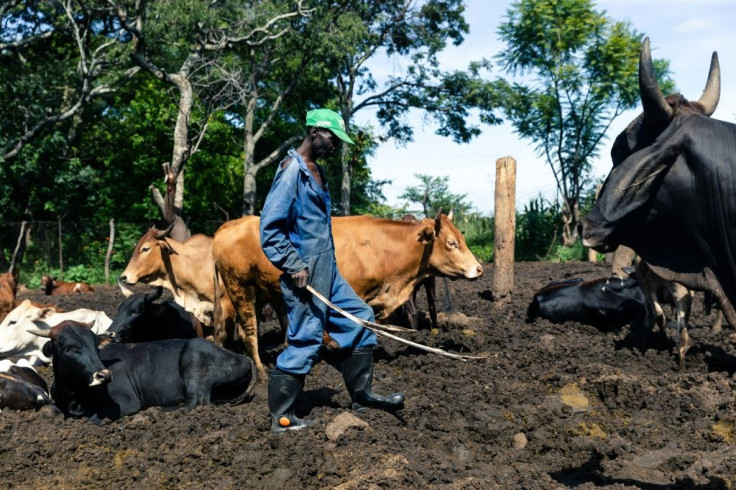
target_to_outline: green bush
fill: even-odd
[[[542,260],[554,262],[565,262],[587,260],[587,248],[583,247],[582,244],[578,241],[571,247],[560,245],[556,245],[553,250]]]
[[[40,287],[41,276],[45,275],[69,282],[82,281],[91,284],[105,283],[104,269],[109,237],[109,225],[90,225],[82,223],[64,223],[62,228],[64,273],[60,275],[58,243],[58,228],[56,223],[38,223],[33,227],[19,271],[19,282],[32,289]],[[116,234],[114,247],[110,259],[110,282],[113,283],[115,278],[124,270],[137,242],[146,230],[146,226],[137,224],[124,223],[116,225]]]
[[[547,201],[541,197],[531,200],[522,213],[517,213],[516,220],[516,227],[515,260],[520,261],[531,261],[544,260],[559,242],[561,227],[561,210],[558,204]]]

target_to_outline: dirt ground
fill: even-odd
[[[84,420],[66,419],[46,407],[38,412],[4,411],[0,416],[0,486],[7,488],[243,488],[266,489],[317,488],[362,489],[395,488],[496,488],[543,489],[566,488],[736,488],[736,331],[726,325],[720,335],[709,330],[716,313],[704,315],[701,294],[695,300],[691,322],[692,347],[688,353],[685,372],[678,372],[673,340],[666,345],[655,332],[629,330],[605,332],[575,322],[556,326],[543,319],[527,325],[524,314],[534,292],[550,281],[570,276],[591,279],[608,276],[608,266],[583,263],[518,263],[515,267],[515,292],[507,303],[491,301],[491,264],[487,265],[486,275],[477,282],[448,282],[454,309],[439,318],[446,330],[433,334],[426,328],[406,338],[456,352],[489,355],[485,361],[458,362],[383,339],[376,353],[374,388],[379,394],[402,390],[408,396],[404,409],[394,414],[374,410],[359,415],[347,409],[350,400],[338,371],[325,363],[318,364],[306,379],[305,394],[297,414],[317,421],[312,429],[279,435],[271,435],[264,385],[259,385],[252,400],[243,404],[199,407],[192,411],[151,409],[98,427]],[[115,287],[100,286],[93,295],[53,298],[59,306],[103,309],[112,317],[122,297]],[[261,336],[265,361],[271,365],[280,347],[276,321],[266,322]],[[19,298],[50,299],[34,293],[22,293]],[[39,370],[50,383],[54,377],[50,368]],[[445,296],[441,280],[437,295]]]

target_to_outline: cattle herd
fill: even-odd
[[[51,303],[16,302],[18,274],[0,274],[0,409],[31,410],[50,404],[66,416],[114,420],[152,406],[190,408],[218,401],[243,402],[258,383],[265,382],[265,368],[259,353],[259,326],[264,309],[274,310],[284,333],[288,323],[280,298],[279,273],[261,251],[258,231],[259,217],[249,216],[224,223],[212,237],[197,234],[183,243],[169,237],[170,229],[151,228],[140,238],[118,282],[122,298],[114,319],[99,311],[84,309],[65,311],[52,303],[54,294],[95,294],[95,289],[84,283],[65,283],[45,275],[40,282]],[[736,320],[732,302],[736,301],[735,233],[729,225],[736,218],[731,173],[736,166],[736,127],[710,118],[720,98],[720,71],[715,53],[703,97],[691,103],[678,94],[664,98],[654,78],[648,39],[643,44],[640,62],[640,90],[644,112],[617,138],[612,151],[613,166],[595,206],[579,227],[584,244],[604,252],[629,250],[626,265],[597,280],[566,278],[549,283],[530,298],[526,322],[544,318],[555,324],[572,321],[593,326],[604,332],[627,326],[642,331],[658,330],[667,337],[666,306],[671,307],[680,370],[684,369],[689,342],[688,322],[694,291],[705,291],[715,298],[729,324]],[[440,213],[434,219],[395,221],[364,216],[333,218],[333,229],[338,267],[353,288],[374,310],[378,321],[394,320],[397,309],[412,301],[420,287],[426,287],[429,307],[434,309],[434,278],[477,280],[485,272],[449,215]],[[33,367],[52,364],[55,379],[50,389]],[[133,292],[128,288],[136,284],[151,286],[150,292]],[[686,230],[671,241],[668,229]],[[160,300],[164,289],[170,292],[173,300]]]

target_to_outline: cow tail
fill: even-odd
[[[215,263],[213,276],[214,286],[214,296],[213,301],[214,305],[213,310],[213,329],[214,343],[220,347],[224,347],[227,337],[223,320],[221,296],[224,292],[220,286],[221,282],[220,275],[218,270],[217,263]]]

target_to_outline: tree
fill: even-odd
[[[337,70],[333,79],[336,91],[335,109],[341,114],[347,128],[356,112],[370,108],[377,109],[378,120],[387,130],[386,138],[393,137],[400,143],[412,140],[412,130],[403,119],[410,109],[417,108],[434,117],[440,124],[439,134],[452,135],[457,141],[467,141],[481,131],[469,125],[467,115],[472,107],[481,108],[483,122],[493,124],[501,121],[491,113],[500,105],[495,84],[484,82],[480,77],[480,69],[486,65],[476,63],[466,72],[444,73],[439,69],[437,55],[450,42],[459,45],[469,28],[463,17],[464,7],[462,0],[387,0],[337,1],[324,2],[323,7],[332,8],[333,4],[350,6],[327,27],[326,34],[330,41],[325,47],[323,55]],[[400,76],[390,76],[383,87],[379,87],[367,64],[377,54],[402,57],[409,61],[409,68]],[[351,209],[352,149],[343,145],[342,155],[341,214],[348,215]]]
[[[506,46],[497,57],[508,73],[527,75],[523,82],[508,87],[506,112],[519,135],[535,142],[539,154],[544,156],[552,170],[563,205],[563,245],[572,245],[577,239],[577,223],[580,218],[579,202],[588,185],[592,159],[598,155],[599,147],[614,119],[626,110],[634,108],[638,102],[638,59],[643,36],[625,22],[613,21],[605,16],[605,11],[596,11],[592,0],[521,0],[513,3],[499,29],[499,33]],[[672,83],[668,78],[669,66],[666,60],[655,60],[662,86],[672,88]]]
[[[433,217],[441,210],[447,213],[452,210],[456,213],[461,214],[465,213],[470,210],[470,205],[465,200],[467,195],[463,194],[454,194],[450,192],[448,184],[449,176],[439,177],[434,177],[422,174],[415,174],[415,177],[421,181],[421,185],[407,187],[405,191],[398,197],[412,203],[421,204],[422,208],[423,217]]]
[[[166,186],[164,195],[153,185],[149,187],[167,223],[173,223],[172,237],[181,240],[188,238],[190,232],[182,217],[184,194],[184,166],[188,159],[196,152],[206,132],[209,114],[220,108],[217,104],[222,102],[217,91],[212,89],[211,69],[214,65],[212,60],[225,55],[236,46],[244,45],[251,49],[258,49],[267,43],[284,35],[290,28],[291,19],[306,15],[301,0],[296,1],[296,10],[292,10],[283,2],[263,1],[245,2],[234,0],[210,3],[179,0],[168,2],[141,1],[134,4],[109,0],[111,7],[120,24],[132,39],[134,62],[148,74],[172,86],[178,95],[178,109],[173,138],[172,160],[163,164]],[[203,109],[199,121],[193,121],[197,85],[201,88],[200,95],[206,93],[215,95],[207,100],[201,100]]]

